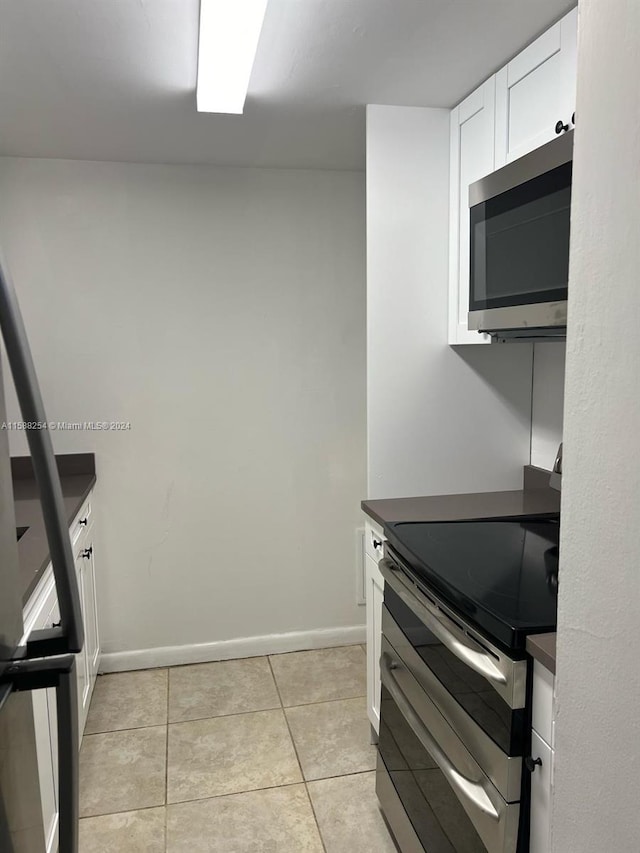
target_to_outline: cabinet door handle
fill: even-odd
[[[555,133],[558,134],[565,132],[569,130],[569,125],[564,123],[561,119],[556,123],[555,128]]]
[[[373,548],[376,549],[376,550],[382,546],[382,541],[378,540],[374,538],[372,541]]]
[[[92,546],[89,546],[89,547],[83,550],[80,555],[83,558],[88,559],[91,557],[92,553]]]
[[[88,524],[88,519],[86,518],[82,518],[84,519],[79,519],[79,524],[85,526]]]

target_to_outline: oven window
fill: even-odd
[[[570,162],[471,208],[470,215],[470,311],[527,304],[566,300],[568,280],[572,162]]]
[[[384,603],[412,647],[442,684],[447,691],[500,748],[509,755],[523,755],[525,736],[525,709],[511,709],[487,681],[455,656],[434,636],[424,624],[387,584],[384,593]]]
[[[384,684],[381,693],[381,721],[378,750],[416,833],[422,844],[426,853],[487,853],[487,849],[446,778],[430,754],[414,734]]]

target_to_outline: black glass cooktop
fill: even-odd
[[[520,519],[422,523],[397,523],[386,526],[389,542],[417,577],[433,588],[450,606],[496,641],[510,649],[523,648],[528,634],[555,630],[557,607],[559,517],[538,518]]]

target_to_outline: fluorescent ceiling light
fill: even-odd
[[[243,112],[250,78],[268,0],[200,0],[200,16],[197,89],[196,93],[197,111],[204,112],[239,114]]]

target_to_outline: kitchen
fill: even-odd
[[[631,177],[638,172],[631,144],[638,125],[632,86],[638,68],[628,37],[637,31],[637,12],[625,5],[586,0],[580,6],[576,106],[552,117],[575,127],[576,159],[573,200],[570,286],[564,386],[564,343],[465,345],[452,323],[452,111],[509,65],[570,12],[571,3],[490,4],[491,16],[460,3],[456,18],[423,16],[409,3],[405,15],[363,10],[363,4],[328,4],[323,25],[346,54],[373,39],[377,52],[357,54],[372,87],[354,79],[346,96],[338,85],[354,68],[322,42],[323,18],[296,17],[293,54],[271,56],[294,5],[270,2],[243,117],[196,114],[197,3],[183,19],[174,3],[125,3],[81,13],[75,3],[39,4],[3,3],[0,148],[0,244],[18,293],[49,420],[131,424],[126,430],[61,430],[52,436],[56,454],[94,454],[95,469],[67,476],[96,477],[90,502],[95,533],[95,581],[102,673],[145,673],[178,674],[181,667],[270,656],[271,667],[304,653],[321,670],[326,658],[308,650],[346,649],[343,667],[350,672],[366,632],[358,570],[363,565],[361,500],[520,490],[526,464],[550,470],[561,437],[564,449],[552,850],[633,849],[638,832],[630,744],[638,742],[624,706],[638,698],[630,625],[637,614],[637,581],[630,571],[638,478],[631,440],[638,415],[633,376],[638,308],[631,270],[638,250],[626,234],[638,210]],[[309,783],[326,850],[354,849],[368,812],[327,776]],[[356,840],[330,836],[336,813],[332,794],[355,822]],[[3,357],[7,421],[22,421]],[[128,809],[108,808],[81,821],[109,827]],[[343,691],[328,701],[351,702],[364,692],[357,674]],[[597,277],[605,266],[618,298],[605,301]],[[11,456],[27,454],[25,435],[8,430]],[[334,63],[313,81],[302,59]],[[279,81],[290,100],[285,109],[269,86]],[[147,820],[165,811],[152,797]],[[86,733],[89,745],[117,736]],[[597,766],[598,787],[584,782]],[[287,71],[301,64],[301,84]],[[338,90],[332,112],[323,99]],[[599,582],[604,560],[609,584]]]

